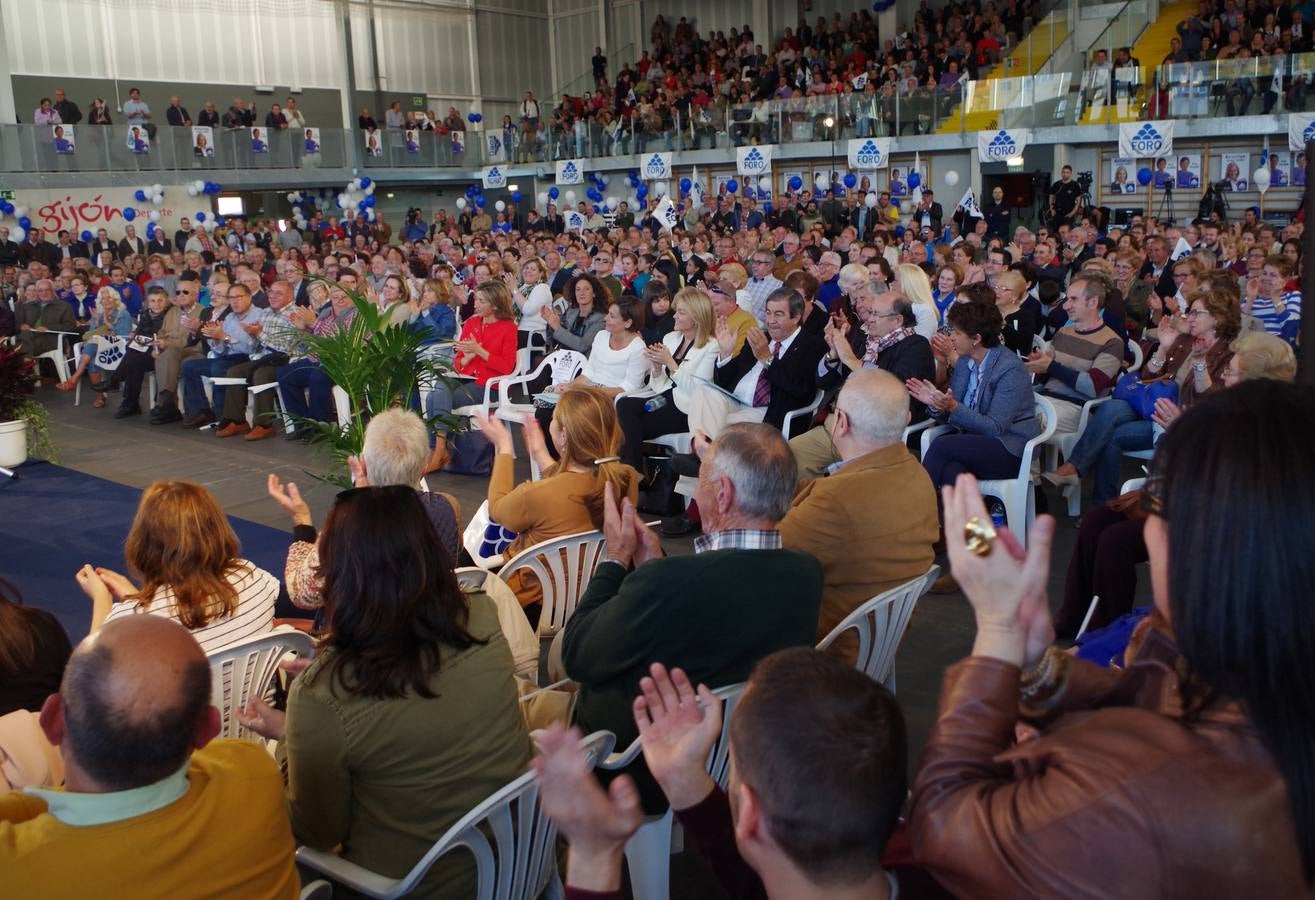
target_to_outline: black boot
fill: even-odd
[[[176,397],[173,391],[161,390],[157,396],[156,406],[151,410],[150,421],[151,425],[161,425],[181,421],[182,416],[177,407]]]

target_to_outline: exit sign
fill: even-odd
[[[413,106],[417,108],[423,108],[424,104],[424,97],[418,96],[413,96]]]
[[[16,195],[14,191],[10,190],[0,190],[0,199],[11,200],[15,199]]]

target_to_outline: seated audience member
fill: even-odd
[[[911,395],[927,405],[931,417],[955,430],[935,437],[922,461],[937,489],[953,483],[961,473],[970,472],[983,479],[1016,477],[1025,443],[1040,432],[1030,380],[1021,360],[1000,343],[1003,320],[998,307],[980,302],[953,304],[947,315],[958,360],[948,390],[942,392],[928,381],[914,379],[906,383]]]
[[[683,671],[654,663],[642,681],[633,716],[643,738],[644,757],[682,825],[688,847],[705,861],[728,896],[792,900],[799,897],[858,897],[885,900],[896,897],[906,873],[883,869],[882,855],[894,830],[906,790],[907,750],[903,717],[893,695],[857,671],[815,651],[800,648],[773,653],[755,666],[731,720],[729,759],[732,776],[725,792],[706,773],[706,761],[722,730],[722,704],[704,684],[696,690]],[[625,841],[643,822],[635,785],[625,777],[615,780],[606,794],[589,772],[578,746],[580,732],[555,726],[539,741],[542,754],[534,759],[544,809],[571,845],[565,878],[567,897],[621,900],[621,864]]]
[[[618,495],[637,503],[640,474],[619,460],[622,437],[611,398],[599,388],[576,386],[562,392],[548,430],[558,456],[555,461],[544,445],[542,431],[529,421],[523,431],[529,453],[540,467],[541,479],[514,485],[514,443],[508,427],[497,418],[476,417],[485,436],[492,442],[496,454],[488,489],[489,519],[519,535],[503,553],[507,559],[534,544],[603,527],[603,488],[610,485]],[[507,580],[525,607],[540,602],[542,589],[534,575],[515,573]]]
[[[720,326],[724,319],[726,327],[734,336],[733,350],[732,355],[738,354],[744,345],[750,330],[759,330],[758,320],[737,302],[737,287],[730,279],[705,281],[699,288],[707,292],[712,303],[715,319],[715,328]]]
[[[274,576],[239,556],[240,543],[218,503],[205,488],[187,481],[155,481],[144,492],[123,550],[129,573],[142,584],[139,588],[122,575],[105,568],[85,566],[76,574],[80,586],[93,601],[91,632],[97,631],[104,623],[146,612],[177,621],[189,629],[208,655],[271,629],[279,582]]]
[[[925,471],[903,443],[902,435],[909,422],[909,395],[901,380],[882,370],[855,371],[840,391],[831,420],[830,432],[840,463],[828,477],[805,482],[779,526],[783,547],[814,555],[823,564],[824,588],[816,639],[821,640],[858,606],[876,595],[926,573],[934,560],[933,545],[939,536],[935,492]],[[830,647],[830,651],[853,664],[858,654],[857,640],[851,633]]]
[[[72,654],[58,691],[46,700],[41,713],[41,728],[62,759],[65,778],[63,790],[32,790],[0,796],[0,868],[4,873],[4,893],[16,897],[115,896],[128,891],[138,897],[229,896],[294,899],[300,894],[293,839],[282,794],[278,766],[263,747],[248,741],[214,740],[220,729],[219,713],[211,704],[211,672],[203,651],[183,627],[156,616],[142,616],[113,621],[84,640]]]
[[[823,583],[822,564],[804,552],[783,549],[778,523],[788,510],[798,472],[784,438],[771,426],[744,423],[727,427],[705,453],[696,494],[705,534],[696,541],[694,555],[663,557],[658,537],[639,520],[631,500],[615,505],[618,492],[611,490],[606,501],[607,560],[599,566],[559,640],[564,673],[580,685],[574,719],[586,734],[603,728],[614,732],[621,747],[638,737],[630,708],[650,660],[666,660],[685,669],[695,681],[720,687],[744,681],[757,662],[776,650],[814,645]],[[640,763],[630,768],[638,780],[646,811],[661,812],[667,804]]]
[[[1294,276],[1295,268],[1291,260],[1282,255],[1274,254],[1266,257],[1260,276],[1246,279],[1246,290],[1242,302],[1242,313],[1260,320],[1266,332],[1277,335],[1295,346],[1299,334],[1302,309],[1302,295],[1299,282],[1294,288],[1288,285]]]
[[[1039,517],[1024,550],[1008,531],[991,535],[985,506],[971,477],[945,492],[946,535],[951,564],[974,610],[978,628],[971,656],[945,672],[938,720],[929,737],[914,785],[909,821],[915,856],[943,886],[959,897],[1204,896],[1308,897],[1315,874],[1315,748],[1309,738],[1315,715],[1308,648],[1315,639],[1315,605],[1293,602],[1315,584],[1315,531],[1308,526],[1315,503],[1315,470],[1309,465],[1309,435],[1315,431],[1315,396],[1309,389],[1260,379],[1224,391],[1183,414],[1158,447],[1144,497],[1154,612],[1135,632],[1122,668],[1101,668],[1054,648],[1046,594],[1054,519]],[[1040,729],[1036,739],[1014,742],[1019,714]]]
[[[15,309],[18,332],[18,343],[28,357],[33,358],[55,349],[59,339],[53,332],[77,333],[79,329],[71,307],[56,295],[53,281],[47,278],[41,278],[35,282],[35,302],[19,302]]]
[[[738,337],[725,321],[719,319],[715,333],[718,350],[713,379],[716,388],[702,384],[695,390],[689,420],[691,427],[713,438],[727,425],[739,422],[765,422],[781,430],[788,412],[807,406],[815,398],[815,370],[827,347],[817,336],[805,332],[799,327],[805,301],[801,294],[783,287],[770,295],[766,304],[766,332],[755,327],[749,330],[743,346],[737,353],[734,349]],[[801,432],[809,426],[808,417],[799,417],[792,426]]]
[[[524,772],[531,752],[518,704],[511,655],[492,601],[482,592],[464,593],[457,583],[452,560],[434,529],[416,492],[410,485],[359,488],[342,494],[329,514],[318,546],[327,629],[315,659],[292,681],[285,714],[256,700],[241,714],[243,725],[280,742],[277,755],[286,765],[288,810],[297,841],[327,852],[340,847],[343,858],[389,878],[403,877],[447,829],[486,797]],[[475,867],[471,857],[454,853],[432,868],[414,895],[431,898],[463,898],[473,896]]]
[[[623,435],[622,460],[637,470],[643,470],[643,442],[667,434],[689,432],[687,413],[697,378],[711,380],[717,355],[717,344],[711,338],[715,326],[712,306],[707,295],[696,288],[682,288],[675,295],[674,329],[644,350],[644,358],[649,367],[647,390],[639,395],[620,398],[616,405],[616,412]],[[657,282],[645,290],[664,287]]]
[[[241,284],[232,284],[227,290],[229,314],[218,321],[213,319],[199,328],[206,340],[207,355],[186,361],[180,368],[184,390],[185,428],[201,428],[217,422],[223,414],[225,388],[213,384],[209,405],[203,385],[202,377],[224,377],[233,366],[263,352],[259,336],[268,312],[254,305],[250,288]]]
[[[1039,314],[1039,304],[1026,294],[1026,279],[1018,272],[1010,270],[996,274],[989,279],[989,283],[995,294],[995,302],[999,306],[1004,322],[1001,338],[1004,346],[1025,359],[1034,351],[1033,343],[1042,326]]]
[[[804,297],[804,312],[801,322],[801,328],[807,332],[821,337],[830,318],[826,308],[816,299],[820,286],[817,278],[803,269],[792,271],[786,278],[784,286],[795,291]],[[761,311],[765,321],[765,307],[766,297],[781,286],[773,277],[767,276],[763,280],[766,285],[774,283],[776,287],[764,290]],[[846,313],[853,313],[852,303]],[[756,251],[761,254],[768,251]]]
[[[1087,512],[1080,521],[1078,539],[1067,573],[1063,603],[1055,618],[1056,633],[1065,640],[1075,636],[1094,596],[1101,598],[1089,622],[1092,629],[1104,627],[1132,609],[1137,587],[1137,565],[1147,560],[1143,531],[1146,516],[1139,508],[1140,491],[1116,498]],[[1291,382],[1296,375],[1296,359],[1291,347],[1276,336],[1255,332],[1240,336],[1229,345],[1230,357],[1218,383],[1228,389],[1245,380],[1268,379]],[[1156,424],[1168,428],[1181,412],[1181,407],[1166,400],[1157,401]]]
[[[642,334],[646,345],[651,346],[661,341],[675,329],[675,310],[673,298],[674,290],[662,279],[649,279],[643,286],[641,296],[644,308],[645,324]]]
[[[366,427],[361,458],[350,463],[355,487],[403,485],[415,487],[421,482],[423,466],[429,454],[427,429],[419,416],[408,410],[393,408],[373,416]],[[282,484],[272,472],[268,479],[268,493],[293,519],[293,541],[288,553],[284,579],[290,601],[301,609],[318,609],[322,604],[322,579],[317,572],[319,561],[316,532],[310,512],[295,483]],[[417,488],[417,494],[441,543],[451,559],[457,560],[460,550],[460,507],[455,498],[446,493],[422,491]]]
[[[1038,377],[1039,393],[1051,398],[1056,410],[1056,435],[1076,432],[1083,406],[1087,401],[1108,395],[1112,389],[1123,361],[1125,343],[1104,321],[1102,316],[1107,290],[1107,280],[1086,270],[1073,278],[1069,285],[1063,306],[1071,321],[1056,333],[1049,348],[1032,351],[1025,363],[1026,371]]]
[[[62,625],[50,612],[22,604],[18,589],[0,577],[0,717],[18,710],[39,712],[47,696],[56,692],[71,650],[71,645]]]
[[[456,320],[453,305],[443,298],[450,292],[444,287],[444,282],[430,277],[424,282],[419,298],[410,301],[410,313],[408,321],[411,327],[423,333],[422,344],[426,346],[453,339],[456,334]]]
[[[1158,326],[1158,346],[1139,376],[1147,382],[1172,380],[1177,387],[1180,407],[1190,406],[1196,399],[1223,387],[1222,376],[1231,358],[1230,342],[1237,336],[1240,324],[1237,286],[1231,276],[1224,276],[1220,283],[1194,291],[1187,299],[1191,306],[1185,316],[1163,315]],[[1093,477],[1092,505],[1099,506],[1117,495],[1123,453],[1152,449],[1153,423],[1125,400],[1112,398],[1094,408],[1085,429],[1074,446],[1068,460],[1053,472],[1042,475],[1045,480],[1059,486],[1078,486],[1084,473]]]
[[[259,354],[252,354],[250,359],[229,368],[225,377],[245,378],[252,387],[276,382],[278,371],[296,356],[305,355],[305,346],[301,336],[316,323],[317,314],[309,308],[295,305],[293,289],[287,281],[277,280],[268,285],[269,308],[261,327]],[[218,438],[242,435],[245,441],[263,440],[274,435],[274,390],[255,393],[255,407],[252,425],[246,422],[248,391],[243,385],[226,388],[223,413],[215,431]]]
[[[227,315],[227,285],[217,285],[212,292],[212,307],[204,307],[199,302],[201,285],[198,273],[187,269],[179,276],[176,289],[160,329],[155,336],[155,345],[150,354],[129,354],[120,365],[119,373],[124,383],[121,405],[115,417],[134,415],[139,411],[141,388],[146,372],[155,372],[157,393],[150,415],[150,424],[157,425],[181,421],[182,415],[178,408],[177,395],[181,363],[202,356],[202,326],[212,320],[218,321]]]
[[[94,338],[101,337],[111,338],[125,337],[132,332],[134,321],[123,305],[118,293],[111,288],[103,288],[97,293],[96,308],[92,313],[84,339],[77,366],[68,379],[59,384],[58,388],[63,391],[74,391],[82,377],[90,371],[89,380],[98,393],[92,405],[98,409],[106,406],[110,375],[95,364],[95,358],[103,345]]]
[[[593,273],[581,271],[576,273],[564,287],[561,295],[570,304],[564,313],[560,312],[552,305],[544,306],[539,312],[546,325],[549,342],[549,350],[566,349],[588,354],[592,348],[597,334],[603,330],[604,320],[611,297],[606,287]]]
[[[893,374],[902,384],[911,379],[932,380],[935,376],[935,364],[928,340],[915,332],[915,319],[911,304],[895,291],[887,291],[871,297],[870,291],[860,294],[856,312],[863,324],[857,328],[847,320],[831,321],[824,336],[828,349],[817,368],[817,387],[832,392],[856,372],[874,368]],[[840,459],[831,437],[835,424],[835,412],[831,411],[824,423],[791,440],[790,445],[799,466],[801,479],[819,478]],[[921,401],[908,396],[910,423],[927,419],[927,408]],[[858,349],[854,347],[854,337],[864,338]]]
[[[313,353],[294,360],[277,370],[276,377],[284,411],[297,424],[287,439],[307,439],[315,430],[308,420],[327,422],[334,418],[332,391],[334,385]],[[329,301],[318,312],[316,322],[309,328],[312,335],[326,335],[349,328],[357,310],[351,295],[335,284],[329,290]]]
[[[899,292],[912,306],[915,317],[915,331],[928,340],[935,334],[941,321],[933,295],[930,280],[921,266],[910,263],[903,263],[897,267],[897,287]]]
[[[517,333],[511,292],[503,282],[489,280],[473,290],[474,313],[463,322],[460,339],[452,345],[455,353],[454,372],[465,379],[454,387],[441,380],[435,380],[425,401],[426,418],[449,417],[454,408],[483,402],[486,384],[492,379],[513,373],[516,367]],[[443,421],[433,421],[435,444],[424,471],[431,472],[441,469],[451,459],[446,444],[450,427]]]

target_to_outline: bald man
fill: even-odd
[[[31,789],[0,796],[0,870],[4,896],[50,898],[131,895],[135,898],[235,897],[254,898],[296,898],[300,890],[279,768],[260,744],[214,739],[220,728],[219,712],[210,704],[210,667],[198,644],[185,628],[163,617],[144,615],[113,621],[82,641],[71,656],[58,693],[47,698],[40,715],[41,730],[60,753],[67,774],[64,790]]]
[[[816,637],[820,640],[866,600],[926,573],[934,559],[933,546],[940,534],[935,494],[930,478],[901,440],[910,418],[908,393],[900,379],[880,369],[861,369],[850,374],[837,399],[832,420],[832,439],[840,461],[829,477],[806,482],[797,493],[791,507],[779,525],[783,547],[812,554],[823,564],[824,590]],[[859,647],[852,634],[830,646],[829,652],[853,664]]]

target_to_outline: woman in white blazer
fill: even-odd
[[[687,287],[677,292],[674,301],[675,313],[673,330],[644,351],[650,367],[647,389],[639,394],[621,398],[617,404],[617,413],[624,437],[620,460],[642,471],[644,441],[664,435],[689,431],[687,413],[697,379],[711,380],[717,357],[717,344],[713,337],[715,317],[709,297],[697,288]]]

